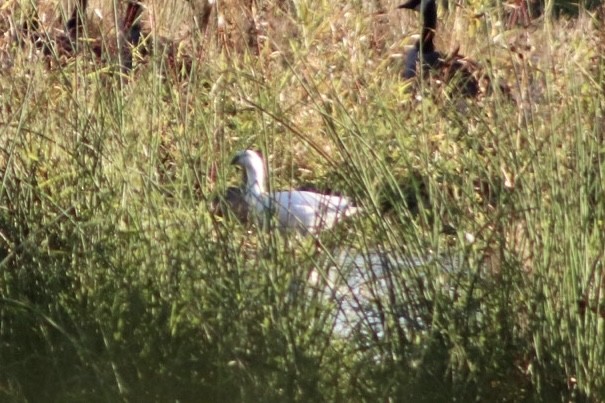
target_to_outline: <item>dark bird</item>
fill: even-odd
[[[122,26],[122,29],[128,43],[135,46],[139,43],[142,34],[141,30],[141,26],[140,19],[143,9],[141,3],[137,1],[128,1]]]
[[[153,35],[148,28],[144,29],[141,23],[141,16],[143,12],[143,0],[128,0],[124,19],[121,26],[121,31],[123,40],[122,53],[122,66],[125,72],[133,68],[134,51],[136,47],[138,55],[145,59],[153,55],[154,52],[164,58],[163,68],[174,73],[179,77],[185,78],[191,72],[193,64],[193,55],[182,52],[180,48],[180,43],[169,38]]]
[[[409,0],[409,1],[397,7],[400,9],[413,9],[421,12],[422,20],[422,30],[421,37],[416,43],[413,49],[410,50],[406,58],[403,77],[409,79],[416,76],[416,67],[419,61],[422,63],[422,71],[426,68],[438,68],[443,57],[435,48],[433,40],[437,25],[437,12],[435,0]]]
[[[246,194],[245,190],[240,187],[228,187],[223,195],[217,196],[212,200],[211,207],[211,212],[220,217],[228,216],[228,211],[231,211],[240,222],[246,224],[249,220],[249,208],[245,198]]]
[[[122,45],[122,66],[124,71],[128,71],[132,69],[133,65],[133,51],[140,43],[143,35],[140,21],[143,8],[140,2],[128,0],[125,15],[121,28],[122,34],[125,41]],[[141,49],[147,56],[147,49],[143,47]]]
[[[27,38],[29,38],[36,48],[41,49],[43,55],[47,57],[54,56],[65,56],[70,57],[75,55],[77,46],[77,40],[84,37],[84,28],[85,22],[83,18],[86,13],[88,0],[78,0],[69,18],[66,22],[63,30],[52,31],[48,32],[43,30],[40,25],[37,13],[24,23],[22,31]],[[94,45],[91,48],[95,54],[100,55],[100,46]]]
[[[412,9],[420,12],[422,19],[422,28],[421,37],[416,42],[413,49],[407,55],[403,75],[406,80],[417,76],[418,65],[422,73],[432,72],[437,73],[438,78],[443,82],[448,83],[456,79],[456,88],[462,95],[474,97],[480,94],[479,81],[474,74],[480,69],[478,64],[458,54],[456,50],[447,56],[435,49],[434,38],[437,26],[437,6],[435,0],[410,0],[398,6],[399,9]]]
[[[70,19],[66,23],[66,30],[69,37],[74,43],[78,36],[79,37],[83,36],[84,24],[82,17],[85,16],[88,0],[80,0],[76,5],[72,12]]]

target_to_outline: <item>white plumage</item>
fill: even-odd
[[[245,168],[247,178],[246,182],[245,199],[250,211],[255,213],[262,221],[274,214],[277,219],[278,228],[282,231],[290,231],[295,230],[304,234],[313,234],[332,227],[340,220],[354,214],[360,210],[356,207],[352,206],[350,201],[345,197],[328,195],[307,191],[298,191],[294,190],[274,192],[270,194],[266,192],[265,185],[266,175],[263,161],[259,154],[251,150],[246,150],[237,153],[231,163]]]

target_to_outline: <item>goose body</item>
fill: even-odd
[[[251,150],[246,150],[237,153],[231,163],[240,166],[246,171],[246,180],[245,199],[249,209],[261,222],[273,215],[275,215],[279,231],[285,232],[296,231],[303,234],[314,234],[332,227],[342,219],[358,212],[358,208],[353,206],[348,198],[340,196],[329,195],[308,191],[287,190],[268,193],[265,188],[266,173],[263,161],[259,154]]]

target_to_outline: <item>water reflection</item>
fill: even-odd
[[[432,289],[437,282],[448,288],[448,279],[458,265],[450,258],[428,256],[424,257],[405,256],[394,252],[361,252],[352,248],[344,248],[321,257],[308,279],[308,283],[315,292],[319,291],[324,301],[334,304],[334,334],[345,337],[369,337],[376,340],[384,337],[386,332],[399,332],[401,336],[411,339],[418,332],[425,332],[430,325],[432,310]]]

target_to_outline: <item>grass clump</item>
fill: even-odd
[[[132,71],[124,71],[111,53],[101,62],[85,48],[73,58],[46,57],[29,41],[3,43],[0,81],[0,401],[152,400],[215,401],[538,400],[598,400],[605,394],[602,337],[603,228],[602,63],[592,21],[583,13],[574,21],[554,20],[533,30],[502,30],[495,9],[478,25],[482,35],[455,37],[463,49],[510,83],[515,101],[500,93],[479,100],[459,98],[445,87],[423,82],[417,89],[399,79],[398,57],[416,22],[373,3],[271,3],[252,12],[231,2],[214,11],[206,32],[193,29],[177,41],[180,49],[194,49],[190,68],[174,72],[161,51],[137,60]],[[260,148],[269,162],[271,188],[308,187],[349,195],[364,212],[315,240],[287,237],[238,222],[232,214],[215,215],[215,199],[242,179],[229,163],[235,150]],[[2,8],[2,27],[14,27],[27,16],[15,1]],[[442,15],[436,43],[447,46],[447,32],[462,15]],[[178,31],[194,18],[179,8],[179,15],[155,14]],[[250,47],[247,17],[260,27]],[[98,29],[109,43],[114,31]]]

